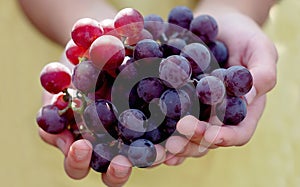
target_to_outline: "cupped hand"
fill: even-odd
[[[247,116],[241,123],[235,126],[223,125],[212,118],[210,123],[200,121],[196,118],[192,116],[187,116],[180,120],[177,126],[177,130],[185,137],[174,137],[175,141],[168,141],[167,145],[167,149],[184,157],[196,156],[200,156],[210,148],[233,146],[241,146],[247,143],[253,135],[265,108],[266,100],[266,96],[269,91],[273,89],[276,83],[276,64],[278,57],[277,51],[274,44],[263,31],[260,26],[255,23],[252,19],[238,12],[228,12],[224,13],[220,13],[213,15],[219,24],[219,34],[218,39],[224,42],[228,46],[229,54],[228,65],[242,65],[248,68],[253,77],[253,86],[249,93],[245,96],[248,104],[247,109]]]

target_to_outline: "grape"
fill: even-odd
[[[143,17],[140,12],[132,8],[124,8],[117,13],[114,19],[114,27],[115,27],[117,32],[122,36],[123,36],[127,37],[136,35],[140,32],[141,32],[144,27],[144,22]]]
[[[191,32],[198,36],[201,40],[207,44],[208,43],[215,41],[216,38],[218,33],[218,25],[216,21],[212,16],[208,15],[202,15],[195,17],[192,21],[189,28]]]
[[[153,37],[152,34],[148,31],[144,29],[141,32],[136,35],[127,37],[126,41],[125,39],[125,44],[132,46],[136,45],[138,42],[144,39],[151,39],[152,41]]]
[[[164,85],[160,79],[155,77],[148,77],[138,82],[137,89],[138,96],[144,100],[145,102],[150,103],[153,99],[157,98],[161,98],[160,97],[165,90],[165,86]]]
[[[200,43],[193,43],[186,45],[182,50],[181,55],[187,59],[188,59],[191,65],[192,69],[192,73],[194,77],[202,73],[210,66],[211,58],[209,50],[208,51],[207,47]]]
[[[122,63],[125,57],[125,49],[123,44],[121,40],[111,35],[103,35],[96,39],[92,44],[89,51],[90,52],[90,56],[92,61],[98,69],[107,71],[114,77],[116,77],[116,70]]]
[[[89,98],[93,100],[102,99],[111,100],[111,93],[113,84],[115,80],[116,79],[109,74],[109,73],[104,70],[102,71],[101,71],[97,79],[97,81],[95,90],[94,94],[93,92],[89,93]]]
[[[113,104],[109,101],[102,99],[95,101],[95,103],[92,103],[87,106],[84,111],[83,116],[86,124],[89,129],[90,130],[96,133],[103,133],[108,132],[112,137],[117,138],[118,136],[118,132],[116,128],[118,123],[118,120],[116,116],[117,114],[117,110]]]
[[[100,74],[100,70],[95,67],[92,61],[84,61],[75,66],[72,77],[72,82],[75,87],[79,90],[85,93],[88,93],[92,91],[95,91],[95,88],[99,74]]]
[[[191,21],[193,20],[193,13],[188,7],[182,6],[178,6],[174,8],[170,11],[170,12],[168,16],[168,21],[169,23],[177,25],[185,29],[189,29]]]
[[[151,14],[144,17],[144,28],[150,32],[155,40],[159,38],[163,33],[165,29],[164,22],[163,18],[155,14]]]
[[[164,57],[167,57],[173,55],[180,55],[181,51],[184,47],[185,45],[186,47],[186,43],[185,40],[178,38],[171,38],[171,40],[170,38],[166,44],[162,44],[163,51],[164,55]]]
[[[60,94],[56,99],[53,104],[54,105],[57,107],[58,107],[59,110],[63,110],[67,109],[64,113],[61,114],[63,115],[67,118],[68,122],[72,122],[76,119],[74,119],[74,115],[73,111],[71,107],[69,108],[68,108],[69,106],[70,101],[71,103],[71,99],[68,95],[64,94]]]
[[[163,56],[163,54],[160,48],[160,45],[155,41],[151,39],[145,39],[138,42],[135,47],[133,56],[135,60],[137,60],[145,58],[155,57],[162,58]]]
[[[227,62],[229,57],[229,53],[227,48],[225,44],[223,42],[219,41],[214,41],[216,42],[212,42],[208,44],[208,46],[212,54],[213,54],[217,61],[220,67],[225,67],[225,66]]]
[[[36,119],[38,126],[48,133],[53,134],[58,134],[65,130],[68,123],[67,119],[64,115],[60,115],[59,112],[60,111],[57,106],[53,105],[47,105],[40,108],[40,109],[37,115]]]
[[[150,141],[155,144],[157,144],[163,142],[166,138],[162,131],[158,128],[160,124],[161,123],[157,123],[157,121],[153,118],[152,118],[148,120],[148,128],[146,132],[145,133],[142,138],[146,139]]]
[[[136,84],[130,91],[128,100],[129,104],[129,108],[133,109],[137,109],[141,111],[146,117],[147,118],[149,118],[151,114],[150,115],[149,107],[149,103],[144,100],[144,99],[139,96],[137,89],[138,84]]]
[[[228,71],[224,68],[219,68],[214,70],[209,74],[212,76],[214,76],[218,78],[223,81],[224,81],[226,75],[226,71]]]
[[[70,40],[66,46],[65,49],[65,53],[67,58],[73,65],[77,65],[79,63],[80,59],[87,56],[86,52],[87,50],[85,48],[77,46],[73,41],[74,40]]]
[[[189,80],[191,76],[191,67],[189,61],[185,58],[181,56],[177,55],[172,55],[167,58],[162,60],[159,67],[159,77],[163,80],[165,81],[172,86],[172,87],[177,88],[184,86]]]
[[[118,127],[121,134],[121,137],[124,142],[131,142],[143,136],[147,129],[147,126],[146,117],[140,110],[134,109],[127,109],[120,114],[119,118],[119,122]]]
[[[223,102],[217,105],[216,110],[216,114],[219,119],[226,125],[236,125],[240,123],[246,116],[247,112],[247,107],[245,99],[242,97],[227,96],[223,101]]]
[[[156,150],[153,143],[151,141],[144,139],[139,139],[131,143],[128,149],[128,158],[134,167],[135,166],[141,168],[143,168],[151,166],[154,162],[156,158]]]
[[[197,84],[196,89],[200,102],[210,105],[214,105],[221,102],[223,99],[226,93],[226,90],[224,84],[221,80],[216,77],[212,76],[204,76]]]
[[[95,39],[96,39],[102,35],[103,35],[103,30],[98,21],[95,20],[90,18],[82,18],[75,22],[75,23],[73,26],[71,33],[71,36],[73,40],[77,45],[86,49],[88,49]]]
[[[44,67],[41,72],[40,77],[40,82],[44,89],[53,94],[56,94],[66,89],[70,86],[71,80],[71,74],[69,69],[64,65],[58,62],[51,62],[44,66]]]
[[[230,67],[226,70],[225,83],[227,91],[228,94],[231,95],[236,96],[240,96],[244,95],[249,92],[252,87],[253,83],[253,79],[251,74],[248,69],[242,66],[236,65],[237,66],[232,66]]]
[[[189,97],[187,93],[183,90],[181,90],[169,89],[165,91],[160,98],[159,102],[161,109],[167,117],[169,117],[175,119],[179,119],[186,114],[189,110],[191,106],[191,102]]]
[[[99,25],[100,23],[100,25],[103,29],[103,34],[106,35],[110,35],[114,36],[118,38],[120,38],[120,37],[117,32],[114,26],[114,20],[112,19],[105,19],[101,21],[100,21]]]
[[[95,145],[95,148],[94,146],[92,154],[91,158],[90,165],[92,169],[98,172],[104,173],[106,172],[111,161],[115,154],[112,147],[110,147],[110,145],[102,143]]]

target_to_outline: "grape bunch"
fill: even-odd
[[[144,16],[137,10],[130,8],[121,9],[113,19],[106,19],[99,22],[90,18],[82,18],[75,23],[71,32],[71,39],[64,49],[67,59],[75,67],[71,70],[61,63],[52,61],[41,70],[40,80],[44,89],[53,95],[53,102],[40,108],[36,118],[37,124],[45,131],[52,134],[58,134],[65,130],[71,131],[76,139],[87,139],[93,144],[93,151],[90,165],[96,172],[106,172],[113,157],[119,154],[126,156],[133,166],[143,168],[152,166],[155,161],[157,153],[155,146],[159,144],[164,145],[170,136],[179,134],[176,130],[176,123],[186,115],[192,115],[203,121],[209,121],[214,114],[225,125],[238,125],[245,117],[247,113],[247,106],[244,96],[252,88],[253,80],[250,72],[243,66],[229,66],[227,62],[229,55],[226,45],[221,41],[217,40],[218,28],[216,20],[209,15],[202,15],[195,17],[189,8],[180,5],[170,10],[167,22],[158,15],[153,14]]]

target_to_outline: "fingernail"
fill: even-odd
[[[74,150],[75,158],[77,161],[81,161],[86,159],[89,153],[89,150],[83,149],[76,149]]]
[[[129,172],[130,168],[124,167],[122,168],[117,169],[113,168],[114,175],[119,178],[122,178],[127,176]]]
[[[215,145],[219,145],[219,144],[223,143],[223,139],[219,139],[219,140],[215,142]]]
[[[255,88],[254,85],[251,89],[245,96],[246,101],[248,105],[252,103],[252,102],[256,96],[257,93]]]
[[[208,148],[208,147],[203,145],[199,145],[198,149],[199,153],[201,153],[205,152]]]
[[[59,149],[65,154],[65,146],[66,144],[64,140],[60,138],[59,137],[56,141],[56,144]]]

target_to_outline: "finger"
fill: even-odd
[[[42,140],[46,141],[45,142],[58,148],[63,152],[66,157],[69,150],[69,149],[74,140],[72,133],[70,131],[66,130],[59,134],[50,134],[44,131],[43,129],[39,128],[39,134]]]
[[[189,140],[183,137],[177,136],[172,136],[174,137],[170,137],[170,141],[167,141],[166,146],[166,148],[170,153],[179,157],[200,157],[204,155],[208,152],[208,149],[203,150],[203,148],[197,143],[190,142]]]
[[[169,166],[176,166],[182,164],[186,158],[187,157],[176,156],[172,154],[169,153],[169,155],[168,153],[166,159],[164,163],[165,164]]]
[[[244,120],[239,124],[235,126],[225,125],[221,126],[215,125],[209,126],[207,130],[204,135],[204,140],[210,144],[210,146],[212,145],[223,146],[240,146],[246,144],[251,138],[256,128],[258,122],[261,116],[264,109],[266,97],[265,95],[260,97],[253,101],[253,102],[248,108],[248,113]]]
[[[191,115],[188,115],[179,120],[178,124],[177,125],[177,131],[183,135],[187,137],[186,138],[193,142],[200,142],[203,137],[205,131],[208,126],[208,123],[206,122],[200,121],[195,117]]]
[[[115,187],[120,187],[124,185],[128,180],[131,172],[132,170],[132,165],[128,159],[125,156],[119,155],[115,157],[114,157],[109,166],[107,172],[102,174],[102,179],[104,183],[108,186]]]
[[[66,173],[72,178],[75,179],[81,179],[85,177],[88,173],[90,168],[89,166],[92,153],[92,146],[90,142],[86,140],[82,139],[74,142],[71,146],[64,163]]]
[[[165,161],[166,157],[166,151],[164,147],[158,144],[155,144],[156,152],[157,153],[156,158],[153,164],[154,167],[159,165]]]
[[[270,39],[265,36],[259,39],[255,38],[249,43],[249,48],[253,48],[255,50],[249,50],[249,54],[246,54],[246,65],[253,77],[253,84],[255,89],[250,92],[247,96],[250,104],[254,97],[263,95],[273,89],[276,84],[276,63],[278,59],[278,55],[277,51],[275,47],[270,40]]]

